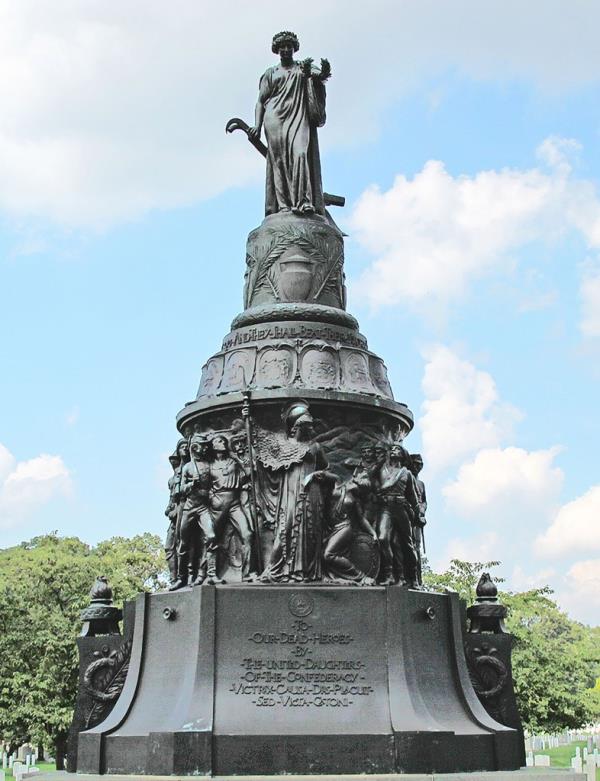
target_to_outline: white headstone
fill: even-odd
[[[14,755],[11,755],[9,758],[9,767],[12,768],[14,763]]]
[[[571,767],[577,772],[581,773],[582,771],[582,765],[581,758],[580,756],[576,756],[571,759]]]
[[[3,768],[1,771],[0,769],[0,781],[5,781],[5,772]]]
[[[8,764],[8,757],[6,752],[3,752],[2,757],[2,768],[5,769],[7,768]]]
[[[587,778],[587,781],[595,781],[596,777],[596,765],[593,759],[588,758],[588,759],[585,765],[585,770]]]
[[[530,767],[534,766],[534,757],[533,752],[529,751],[526,756],[526,767]]]
[[[547,767],[551,766],[550,765],[550,755],[539,754],[535,756],[535,766]]]

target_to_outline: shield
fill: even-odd
[[[379,572],[380,564],[380,555],[378,543],[369,534],[362,532],[358,532],[355,536],[349,550],[348,557],[355,567],[369,577],[376,578]]]

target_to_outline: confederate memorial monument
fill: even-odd
[[[523,746],[519,732],[489,715],[472,683],[465,654],[460,605],[456,593],[430,593],[422,587],[421,570],[427,504],[419,454],[410,454],[405,441],[414,424],[410,409],[394,399],[383,360],[370,350],[355,318],[346,311],[343,235],[326,207],[343,205],[345,199],[323,191],[317,130],[326,122],[326,83],[332,74],[328,60],[294,59],[300,45],[294,32],[281,32],[273,37],[272,50],[278,61],[261,76],[253,127],[236,117],[227,123],[227,131],[241,130],[266,160],[265,218],[247,239],[242,312],[236,315],[222,345],[204,364],[197,395],[176,416],[180,438],[172,454],[165,543],[171,583],[163,593],[143,594],[126,607],[124,637],[115,636],[115,614],[106,582],[95,586],[80,647],[82,662],[74,754],[78,772],[173,775],[444,772],[519,768]],[[106,651],[84,659],[97,635],[109,636]],[[498,605],[484,602],[477,616],[498,615]]]

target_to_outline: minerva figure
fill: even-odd
[[[280,63],[267,69],[260,80],[255,115],[255,126],[248,131],[250,137],[259,140],[263,123],[267,142],[266,215],[288,210],[300,214],[325,213],[324,207],[317,133],[317,128],[325,125],[325,82],[331,74],[329,62],[323,58],[320,69],[313,67],[311,58],[300,62],[293,59],[293,54],[299,50],[299,40],[293,32],[285,31],[274,35],[271,51],[280,56]]]

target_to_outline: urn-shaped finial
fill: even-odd
[[[96,580],[89,594],[90,598],[90,603],[80,614],[83,625],[81,635],[86,636],[91,636],[107,634],[120,634],[119,622],[122,618],[122,610],[112,604],[113,592],[106,577],[101,574]]]
[[[477,599],[479,602],[484,601],[496,601],[497,599],[498,590],[496,585],[488,572],[483,572],[480,578],[476,588]]]
[[[97,578],[90,592],[90,599],[92,603],[99,603],[108,604],[112,603],[113,591],[109,584],[107,578],[103,575],[99,575]]]
[[[507,608],[499,602],[497,587],[488,572],[482,573],[476,588],[477,597],[474,604],[467,608],[467,616],[470,621],[469,633],[491,632],[496,633],[506,633],[504,622],[507,612]]]

